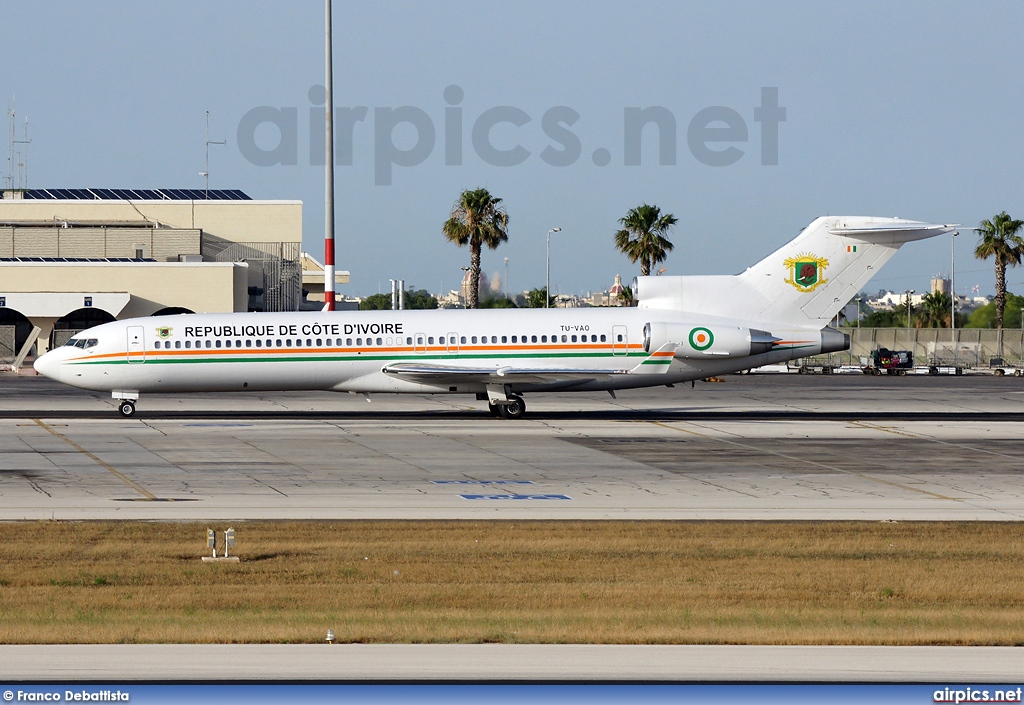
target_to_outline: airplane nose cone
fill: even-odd
[[[37,373],[52,379],[59,381],[58,374],[59,366],[53,351],[44,354],[35,361],[33,366]]]

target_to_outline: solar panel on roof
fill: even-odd
[[[253,200],[250,196],[237,189],[160,189],[108,189],[92,188],[90,189],[28,189],[23,192],[23,198],[27,200],[189,200]]]

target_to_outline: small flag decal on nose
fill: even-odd
[[[857,252],[857,246],[852,246],[848,245],[847,248],[847,252]]]

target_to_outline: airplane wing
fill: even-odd
[[[673,343],[667,343],[633,367],[618,369],[573,367],[555,368],[518,367],[511,365],[495,367],[466,366],[446,364],[403,362],[387,364],[381,370],[386,374],[432,383],[460,382],[475,381],[493,383],[548,383],[566,381],[584,381],[622,375],[651,374],[663,374],[668,371],[677,346]]]

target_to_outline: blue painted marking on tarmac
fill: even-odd
[[[570,496],[559,494],[462,494],[461,497],[468,500],[571,500]]]
[[[531,485],[535,482],[526,480],[431,480],[430,484],[447,485]]]

